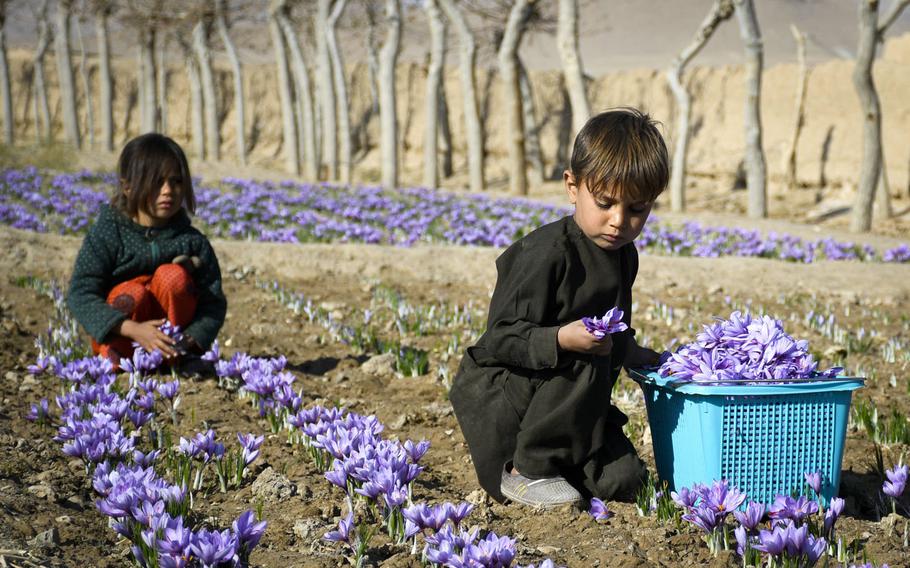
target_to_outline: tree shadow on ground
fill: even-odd
[[[287,369],[298,372],[314,375],[323,375],[337,367],[341,360],[335,357],[318,357],[320,358],[294,363],[288,363]]]
[[[849,470],[842,470],[839,491],[839,496],[847,501],[846,514],[858,519],[877,522],[891,511],[890,503],[886,499],[882,491],[882,478],[874,471],[860,472]]]

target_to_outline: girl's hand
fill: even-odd
[[[563,350],[587,354],[602,356],[609,355],[612,349],[612,339],[609,334],[599,340],[587,330],[585,326],[581,320],[577,320],[562,327],[558,330],[557,339],[559,347]]]
[[[136,342],[144,349],[149,352],[159,350],[165,358],[173,358],[178,354],[175,345],[175,341],[158,329],[167,320],[163,319],[151,320],[139,323],[132,320],[124,320],[121,325],[118,333]]]
[[[660,364],[660,354],[652,349],[640,346],[633,339],[629,343],[628,350],[624,364],[628,368],[637,368],[654,367]]]

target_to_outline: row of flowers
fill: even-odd
[[[96,505],[117,533],[130,541],[133,559],[141,566],[192,566],[209,567],[246,566],[251,552],[263,535],[267,524],[248,510],[227,529],[189,526],[190,510],[199,491],[214,490],[213,477],[220,492],[240,486],[249,475],[249,466],[259,455],[264,435],[237,434],[238,447],[228,450],[211,429],[173,443],[166,421],[176,424],[180,384],[176,376],[167,380],[160,375],[162,355],[137,349],[130,360],[121,360],[120,367],[129,374],[129,388],[123,395],[111,362],[95,357],[71,357],[86,350],[79,338],[66,331],[70,317],[64,303],[55,301],[54,322],[62,326],[38,339],[39,358],[28,370],[34,375],[53,374],[62,380],[64,393],[54,399],[60,414],[55,417],[46,398],[32,406],[26,418],[43,426],[55,425],[64,454],[82,459],[98,498]],[[413,482],[424,469],[419,462],[429,449],[429,442],[397,441],[381,437],[384,427],[375,416],[363,416],[345,409],[316,406],[306,409],[285,357],[255,358],[241,352],[222,360],[218,343],[203,357],[214,364],[221,383],[239,385],[239,397],[249,401],[275,432],[286,431],[289,443],[301,444],[328,481],[343,490],[347,511],[324,539],[345,544],[355,565],[363,563],[377,525],[383,528],[391,542],[418,550],[424,562],[438,566],[513,566],[516,557],[515,540],[463,524],[473,507],[467,503],[429,504],[413,500]],[[59,288],[30,284],[59,299]],[[179,339],[180,331],[166,323],[161,330]],[[537,568],[554,567],[553,562],[545,558]]]
[[[723,480],[713,482],[711,486],[697,484],[691,488],[682,488],[677,492],[671,492],[672,501],[684,512],[681,518],[702,530],[710,550],[715,553],[722,549],[729,550],[734,542],[736,554],[742,558],[744,566],[754,566],[811,568],[823,559],[826,565],[829,557],[839,562],[846,562],[849,555],[835,529],[836,522],[844,510],[845,500],[838,497],[831,498],[826,509],[822,504],[822,476],[818,473],[806,473],[804,478],[818,499],[814,501],[804,496],[777,495],[770,506],[751,501],[744,506],[747,496]],[[908,466],[899,464],[886,472],[887,479],[881,490],[891,499],[893,507],[904,491],[908,475]],[[730,542],[730,526],[726,523],[731,512],[737,524],[733,529],[733,543]],[[869,568],[873,567],[872,562],[861,565]]]
[[[266,523],[257,519],[250,509],[235,520],[230,528],[192,526],[189,520],[195,494],[206,489],[205,475],[213,469],[222,492],[233,486],[239,486],[248,474],[248,467],[257,457],[264,437],[238,434],[238,448],[228,450],[211,429],[174,444],[163,415],[174,421],[179,403],[179,379],[167,381],[151,373],[163,362],[159,353],[148,354],[138,349],[131,360],[121,360],[121,366],[130,373],[125,393],[110,361],[94,356],[63,362],[55,352],[29,370],[34,373],[51,372],[62,381],[62,393],[54,398],[60,415],[54,416],[45,398],[32,406],[27,418],[39,424],[57,426],[54,440],[60,443],[64,454],[81,459],[97,496],[96,508],[110,519],[110,526],[119,534],[130,541],[133,559],[141,566],[181,567],[186,566],[219,567],[248,565],[250,555],[265,531]],[[175,333],[174,328],[163,328],[166,332]]]
[[[504,247],[537,227],[571,213],[571,209],[514,198],[495,199],[479,195],[459,195],[423,188],[388,190],[366,186],[353,187],[285,181],[278,183],[226,177],[214,188],[196,180],[197,216],[210,236],[272,242],[359,242],[410,246],[420,242]],[[880,260],[886,262],[910,262],[910,245],[902,244],[878,253],[871,247],[829,239],[807,240],[790,235],[724,227],[706,227],[693,222],[674,228],[652,218],[636,243],[641,250],[665,254],[705,257],[740,256],[774,258],[805,263],[821,260]],[[86,230],[101,204],[105,202],[117,182],[115,174],[87,172],[49,175],[30,167],[0,171],[0,223],[27,230],[78,234]]]

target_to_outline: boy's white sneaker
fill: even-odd
[[[503,470],[500,489],[503,495],[512,501],[527,505],[544,509],[552,508],[567,504],[580,504],[585,500],[578,491],[562,477],[558,477],[539,479],[530,479],[518,474],[513,474]]]

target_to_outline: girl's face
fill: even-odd
[[[581,230],[599,247],[605,250],[617,250],[622,246],[631,242],[640,235],[654,203],[649,201],[644,202],[630,201],[614,190],[612,195],[602,194],[596,197],[590,192],[585,181],[578,185],[572,173],[567,170],[564,174],[564,181],[570,203],[575,205],[574,220]]]
[[[139,208],[136,221],[142,226],[151,227],[161,227],[167,224],[171,218],[179,212],[182,207],[183,202],[182,185],[183,181],[179,174],[173,174],[159,178],[157,185],[161,187],[153,194],[149,203],[144,207]]]

